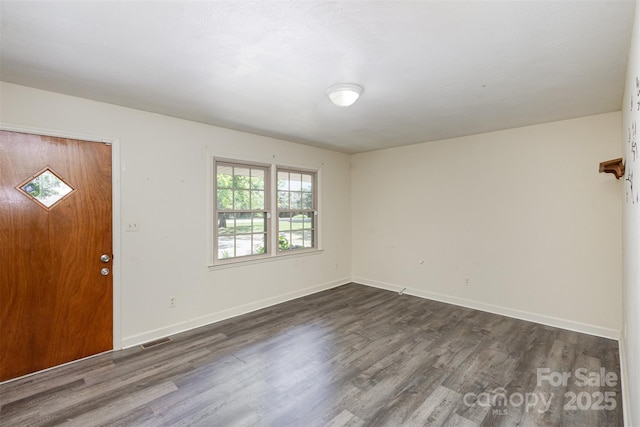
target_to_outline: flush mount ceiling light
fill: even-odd
[[[361,86],[354,84],[337,84],[332,86],[327,89],[327,94],[331,101],[337,106],[342,107],[346,107],[350,106],[355,103],[364,90]]]

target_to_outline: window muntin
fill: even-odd
[[[248,165],[237,163],[215,162],[216,212],[216,260],[224,260],[242,257],[263,255],[268,253],[269,231],[269,166]]]
[[[268,259],[300,253],[313,252],[320,249],[319,228],[318,199],[320,170],[301,169],[243,160],[212,158],[212,203],[213,213],[210,217],[213,230],[210,234],[210,267],[256,262],[261,262]]]
[[[278,252],[282,253],[295,250],[315,248],[317,239],[316,206],[317,202],[316,173],[298,170],[278,168],[277,173],[277,198],[278,238]]]

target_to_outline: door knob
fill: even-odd
[[[110,271],[109,268],[102,268],[100,271],[101,275],[105,276],[109,275]]]
[[[110,257],[108,254],[103,254],[102,256],[101,254],[100,260],[104,263],[105,263],[109,262],[111,258]]]

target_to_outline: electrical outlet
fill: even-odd
[[[465,278],[465,286],[470,286],[471,282],[470,284],[470,278],[466,277],[468,278]]]
[[[129,232],[139,231],[140,230],[140,226],[138,221],[128,221],[126,225],[126,231]]]
[[[169,308],[174,308],[176,305],[176,298],[175,296],[171,296],[169,299]]]

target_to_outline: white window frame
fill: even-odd
[[[266,256],[270,251],[270,245],[272,229],[270,220],[272,203],[270,202],[271,192],[271,165],[250,162],[234,161],[229,161],[215,158],[213,168],[214,213],[213,217],[215,234],[213,241],[213,252],[215,263],[225,263],[231,261],[243,259],[258,258]],[[232,170],[239,169],[260,170],[264,172],[263,183],[265,188],[256,191],[263,191],[263,209],[221,209],[218,205],[218,201],[217,197],[218,189],[217,174],[219,166],[232,168]],[[228,236],[233,236],[234,241],[240,236],[249,236],[251,243],[251,251],[253,251],[253,236],[257,234],[264,234],[264,240],[265,252],[260,254],[252,254],[240,256],[236,256],[235,253],[230,258],[218,258],[218,246],[219,242],[217,230],[219,230],[219,214],[224,214],[231,213],[234,217],[233,221],[237,221],[237,215],[248,214],[251,216],[255,213],[264,213],[264,220],[265,228],[262,233],[257,233],[253,230],[243,233],[238,233],[236,227],[234,227],[234,233]],[[247,191],[251,200],[253,197],[254,190],[250,186],[245,190],[240,190],[230,189],[235,199],[236,192]],[[235,242],[233,246],[235,252],[238,246]],[[250,218],[249,222],[250,230],[252,225]]]
[[[276,179],[272,185],[276,187],[275,190],[276,203],[274,214],[276,218],[274,231],[278,236],[277,246],[273,248],[281,255],[307,251],[316,250],[318,243],[318,210],[317,173],[315,170],[304,169],[278,165],[276,168]],[[280,250],[280,213],[291,213],[296,212],[312,214],[313,220],[312,238],[313,246],[306,248]],[[280,208],[279,203],[279,193],[283,191],[290,194],[299,192],[288,189],[284,190],[279,188],[278,181],[280,172],[290,174],[312,175],[312,209],[303,209],[302,207],[295,209],[290,207],[286,209]],[[290,229],[289,234],[288,243],[293,244],[291,237],[293,232]]]
[[[234,267],[272,261],[285,258],[318,254],[322,252],[322,166],[312,167],[286,163],[278,163],[256,159],[248,159],[244,157],[233,155],[220,156],[211,154],[208,157],[208,192],[207,237],[209,254],[207,264],[210,271],[222,268]],[[268,213],[267,226],[267,248],[264,254],[251,255],[218,260],[217,244],[218,233],[217,185],[216,185],[218,163],[266,168],[270,175],[265,184],[265,198],[268,204],[264,207]],[[284,170],[315,174],[314,206],[315,210],[315,228],[314,247],[284,251],[278,251],[277,171]]]

